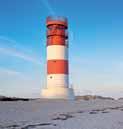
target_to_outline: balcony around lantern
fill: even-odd
[[[60,36],[65,37],[66,40],[68,37],[68,32],[66,30],[60,29],[48,29],[47,32],[47,37],[52,36]]]

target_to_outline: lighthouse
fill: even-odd
[[[68,27],[68,22],[66,18],[62,17],[54,17],[49,16],[46,21],[47,33],[46,37],[47,37],[46,49],[47,51],[47,84],[45,89],[43,89],[41,93],[42,97],[42,98],[55,99],[74,99],[74,94],[73,89],[69,87],[69,69],[68,50],[68,35],[67,31]]]

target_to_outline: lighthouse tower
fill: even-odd
[[[47,31],[47,87],[41,91],[43,92],[41,93],[43,98],[63,99],[74,99],[74,95],[73,90],[72,88],[69,88],[69,69],[68,52],[68,37],[67,30],[68,26],[67,19],[63,17],[48,17],[46,21]]]

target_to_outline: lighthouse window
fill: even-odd
[[[52,79],[52,76],[50,76],[50,79]]]

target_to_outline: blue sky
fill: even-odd
[[[67,16],[69,23],[69,45],[70,79],[70,84],[72,84],[75,90],[76,94],[95,94],[107,96],[119,97],[123,96],[123,35],[123,10],[122,6],[123,4],[122,0],[56,0],[0,0],[0,94],[9,96],[30,97],[39,97],[41,89],[46,86],[46,69],[46,48],[45,50],[46,43],[46,39],[45,34],[46,30],[45,23],[46,17],[50,15]]]

